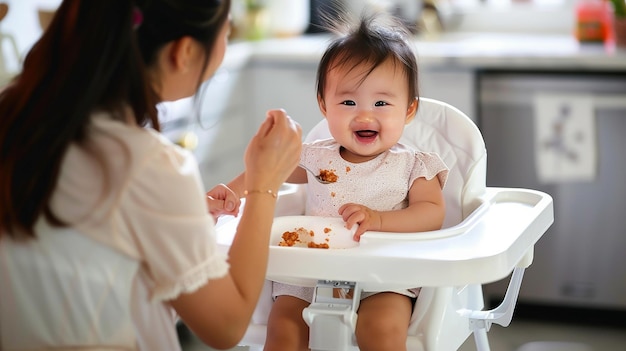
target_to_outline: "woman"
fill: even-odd
[[[50,26],[27,55],[22,73],[0,94],[0,318],[0,350],[32,349],[113,350],[180,350],[175,329],[176,314],[205,342],[216,349],[234,347],[245,331],[263,285],[268,253],[268,242],[278,188],[297,165],[301,144],[301,130],[282,110],[271,110],[246,150],[246,207],[227,259],[216,251],[214,221],[210,214],[237,214],[238,197],[228,188],[220,184],[205,195],[194,156],[160,136],[155,105],[160,101],[169,101],[193,95],[222,62],[229,32],[229,0],[64,0]]]

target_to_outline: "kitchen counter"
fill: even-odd
[[[445,33],[436,38],[416,37],[414,43],[420,65],[435,66],[445,65],[449,67],[472,68],[541,69],[626,71],[626,50],[600,44],[581,44],[573,36],[559,35],[476,33]],[[316,34],[284,39],[271,39],[255,42],[235,42],[230,45],[225,62],[227,66],[231,60],[238,62],[244,57],[263,61],[317,63],[331,37],[324,34]]]

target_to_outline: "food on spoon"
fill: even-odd
[[[322,169],[321,171],[320,169],[320,174],[319,176],[321,180],[332,183],[337,182],[338,177],[334,171],[335,170],[326,170]]]

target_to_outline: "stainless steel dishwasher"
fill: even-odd
[[[526,271],[520,293],[519,302],[553,306],[615,310],[626,311],[626,73],[556,72],[525,72],[485,71],[479,73],[477,80],[479,96],[478,121],[486,143],[488,157],[487,186],[520,187],[538,189],[554,197],[555,222],[536,246],[534,264]],[[485,298],[501,297],[505,287],[499,282],[485,287]]]

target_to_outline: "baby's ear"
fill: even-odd
[[[319,108],[322,114],[326,117],[326,108],[324,100],[319,94],[317,97],[317,99]]]
[[[410,123],[414,118],[416,114],[419,103],[419,102],[418,98],[414,98],[412,102],[410,103],[408,107],[407,112],[405,123]]]

